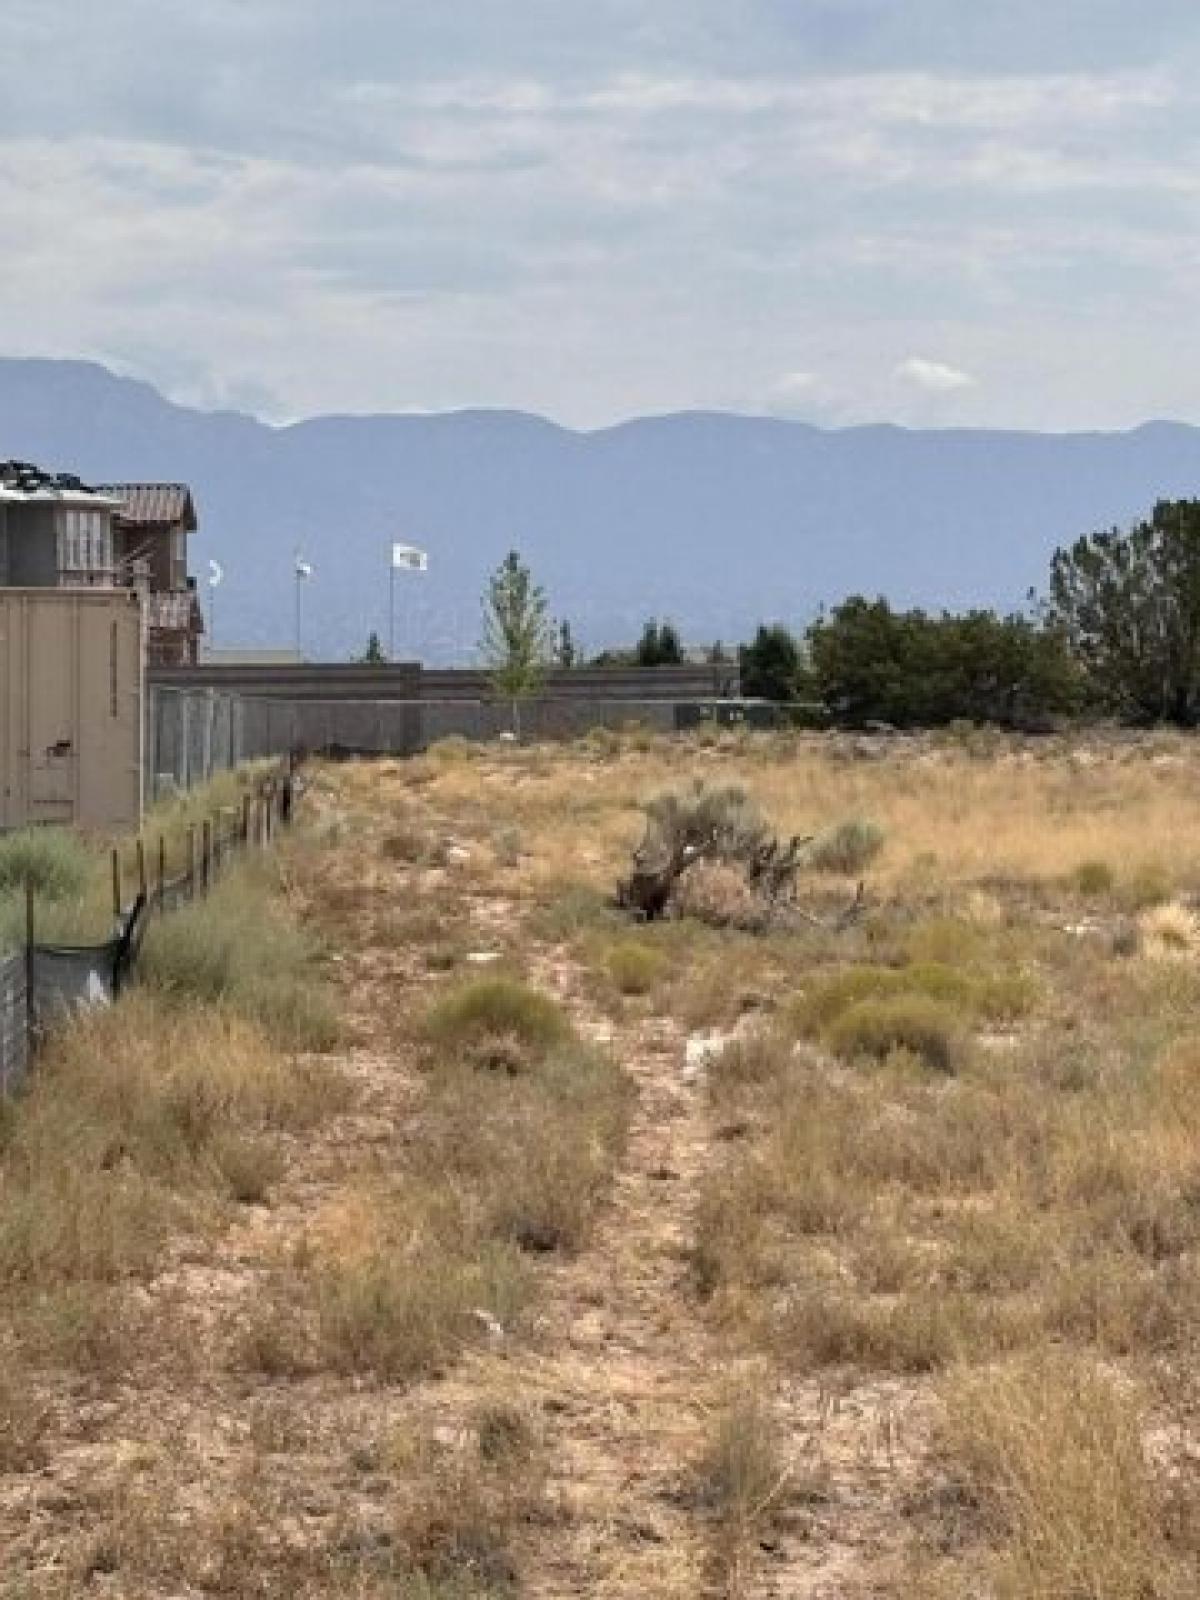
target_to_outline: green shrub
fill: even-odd
[[[402,826],[389,833],[381,842],[381,852],[388,859],[408,865],[422,864],[430,858],[432,848],[431,841],[427,834],[410,826]]]
[[[499,976],[476,979],[450,992],[433,1006],[427,1017],[427,1033],[432,1040],[443,1047],[476,1046],[496,1037],[508,1037],[542,1052],[568,1039],[571,1032],[570,1023],[556,1002],[515,979]]]
[[[0,837],[0,895],[21,890],[28,881],[39,896],[56,901],[75,899],[82,895],[94,871],[95,859],[74,833],[54,828],[27,828]]]
[[[1086,896],[1102,896],[1111,893],[1115,884],[1115,875],[1109,863],[1101,859],[1089,859],[1079,863],[1071,875],[1071,881],[1078,892]]]
[[[862,1000],[838,1017],[826,1031],[826,1041],[836,1054],[850,1060],[864,1055],[883,1060],[895,1050],[907,1050],[937,1072],[954,1072],[962,1052],[962,1027],[957,1013],[946,1004],[921,994],[900,994],[892,997]]]
[[[933,1000],[964,1021],[1012,1021],[1028,1013],[1037,998],[1037,983],[1018,969],[997,973],[973,972],[937,962],[921,962],[902,967],[864,965],[845,968],[818,981],[811,989],[792,1004],[789,1017],[800,1032],[818,1037],[860,1002],[914,997]]]
[[[140,967],[144,981],[173,997],[227,1003],[232,1010],[263,1025],[277,1042],[294,1048],[320,1050],[331,1048],[339,1032],[333,1005],[312,971],[316,952],[312,939],[283,913],[271,896],[271,885],[258,873],[245,868],[218,885],[209,897],[149,925]]]
[[[595,888],[584,884],[575,884],[567,887],[553,900],[535,911],[530,920],[530,929],[537,937],[554,942],[565,942],[592,928],[616,924],[625,919],[619,918],[611,899]]]
[[[655,988],[664,975],[669,964],[666,956],[661,950],[637,940],[629,939],[613,945],[607,953],[605,964],[609,978],[621,993],[627,995],[645,995]]]
[[[818,871],[848,875],[863,871],[879,855],[885,841],[884,829],[868,819],[854,818],[845,821],[821,833],[808,848],[805,864]]]

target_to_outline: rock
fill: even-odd
[[[471,1314],[484,1330],[490,1342],[497,1343],[503,1342],[506,1336],[504,1327],[493,1314],[482,1308],[474,1308]]]
[[[683,1082],[690,1084],[700,1081],[704,1076],[708,1066],[715,1058],[719,1057],[732,1041],[733,1035],[721,1033],[695,1035],[688,1039],[685,1046],[685,1058],[682,1073]]]

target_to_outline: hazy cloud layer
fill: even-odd
[[[92,355],[149,378],[177,397],[289,416],[314,411],[517,405],[583,425],[674,407],[733,407],[829,422],[985,423],[1056,427],[1122,425],[1152,415],[1200,416],[1196,283],[1200,257],[1200,13],[1192,0],[1069,0],[968,9],[955,0],[598,0],[585,9],[553,0],[342,0],[209,0],[204,7],[122,0],[86,9],[69,0],[8,0],[6,94],[0,102],[0,203],[14,233],[0,260],[0,351]]]

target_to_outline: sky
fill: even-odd
[[[0,354],[95,358],[186,403],[243,409],[277,422],[319,413],[518,407],[585,429],[641,414],[691,408],[764,413],[830,426],[884,420],[910,425],[1119,429],[1155,417],[1200,418],[1200,5],[1190,0],[492,0],[4,0],[5,93],[0,100]]]

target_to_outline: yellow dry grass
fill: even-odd
[[[711,734],[689,740],[607,735],[558,749],[443,747],[418,760],[317,769],[305,829],[272,879],[308,967],[336,987],[342,1046],[329,1064],[278,1048],[269,1007],[259,1020],[146,996],[62,1041],[30,1099],[0,1124],[0,1270],[13,1308],[0,1391],[0,1523],[23,1594],[212,1592],[476,1600],[487,1596],[812,1594],[1070,1600],[1180,1600],[1192,1592],[1200,1547],[1194,1331],[1200,1318],[1200,838],[1192,826],[1200,747],[1186,738],[877,738]],[[639,801],[696,778],[743,785],[783,836],[868,818],[884,831],[857,921],[836,930],[857,878],[802,873],[799,895],[819,920],[779,930],[736,916],[632,927],[609,902],[641,829]],[[51,1486],[35,1520],[16,1510],[31,1467]],[[73,1407],[82,1374],[96,1410]]]

